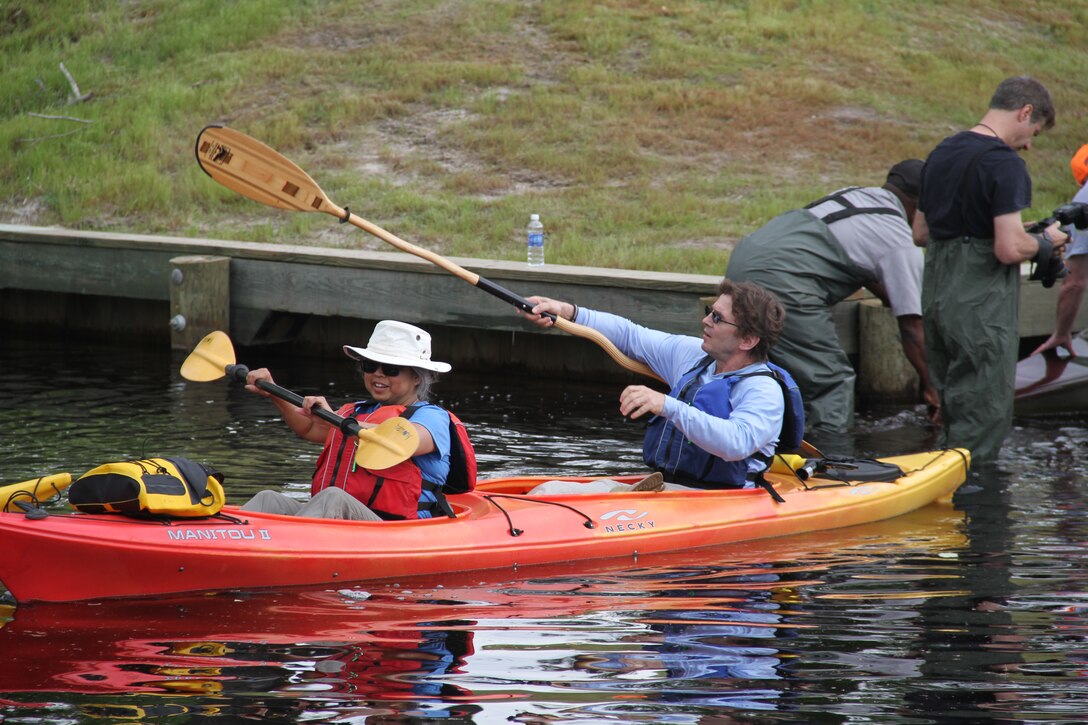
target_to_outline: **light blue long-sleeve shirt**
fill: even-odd
[[[785,408],[781,387],[773,378],[761,375],[747,378],[730,389],[731,415],[727,418],[714,416],[667,394],[661,415],[671,421],[686,438],[706,451],[725,460],[748,460],[748,471],[757,472],[765,469],[764,462],[749,458],[757,451],[769,456],[773,454],[782,425]],[[602,332],[626,355],[646,364],[673,388],[683,375],[706,357],[700,338],[666,333],[640,326],[626,319],[609,313],[579,307],[575,322]],[[761,362],[722,374],[714,374],[715,362],[711,361],[698,377],[699,384],[733,375],[771,369]]]

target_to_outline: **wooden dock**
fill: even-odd
[[[211,329],[225,329],[239,346],[300,342],[299,349],[323,355],[347,342],[365,342],[376,320],[397,319],[422,326],[433,334],[435,355],[462,370],[526,370],[538,375],[614,380],[631,377],[592,342],[553,331],[543,331],[519,318],[511,306],[418,257],[398,252],[380,252],[0,225],[0,337],[11,334],[103,339],[188,349]],[[537,294],[574,301],[579,305],[618,313],[647,326],[681,334],[699,335],[704,299],[714,295],[720,277],[555,265],[531,268],[523,263],[476,259],[450,258],[464,268],[524,296]],[[896,325],[888,310],[859,295],[838,305],[835,312],[840,342],[857,363],[861,394],[894,399],[914,383],[896,340]],[[1021,337],[1046,336],[1051,328],[1057,291],[1024,281],[1020,328]],[[1085,325],[1088,314],[1083,309],[1078,328]]]

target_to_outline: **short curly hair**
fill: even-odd
[[[1053,100],[1050,93],[1044,85],[1036,79],[1026,76],[1005,78],[998,86],[991,99],[989,108],[999,110],[1015,111],[1029,104],[1033,107],[1031,123],[1043,122],[1043,130],[1050,130],[1055,124],[1056,114]]]
[[[759,338],[759,342],[751,351],[752,355],[761,361],[767,361],[771,347],[777,342],[783,330],[786,312],[776,296],[764,288],[751,282],[736,282],[725,277],[719,284],[718,295],[731,297],[732,308],[739,334],[743,336],[754,336]]]

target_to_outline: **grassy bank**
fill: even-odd
[[[1088,79],[1083,72],[1088,6],[1053,0],[931,3],[884,0],[848,3],[813,0],[730,2],[419,0],[252,0],[20,1],[0,3],[0,48],[6,67],[0,78],[0,220],[9,223],[388,250],[382,243],[325,215],[279,212],[239,197],[209,181],[193,160],[194,137],[208,123],[225,123],[264,141],[304,168],[335,202],[410,241],[443,254],[523,260],[523,229],[530,212],[540,213],[549,233],[548,262],[714,274],[722,272],[731,243],[775,214],[846,184],[880,184],[888,166],[902,158],[923,157],[943,137],[978,120],[996,83],[1010,74],[1034,74],[1053,90],[1059,125],[1025,155],[1035,182],[1035,214],[1044,215],[1074,192],[1067,159],[1088,137]],[[76,102],[62,63],[85,98]]]

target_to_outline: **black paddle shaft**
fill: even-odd
[[[479,276],[475,286],[511,304],[525,312],[531,312],[534,306],[526,299],[504,287],[481,276]],[[544,313],[544,316],[555,319],[554,315],[550,313]]]
[[[348,435],[357,437],[361,427],[357,421],[351,418],[344,418],[324,408],[314,406],[310,409],[313,414],[336,427]],[[291,403],[299,407],[303,406],[304,398],[296,393],[274,383],[264,380],[257,380],[256,386],[274,396]],[[227,375],[237,382],[245,384],[249,371],[247,366],[239,364],[232,364],[225,367]]]

